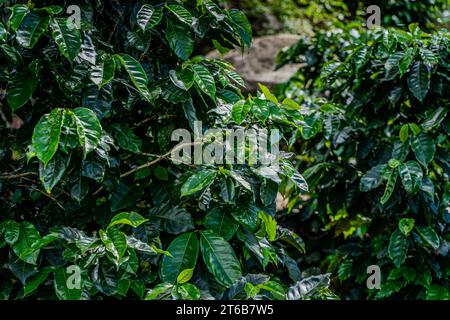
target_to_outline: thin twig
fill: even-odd
[[[8,180],[19,179],[24,178],[30,176],[37,176],[38,174],[34,172],[26,172],[28,173],[14,174],[9,174],[7,173],[3,175],[0,175],[0,179]]]
[[[64,211],[66,211],[65,209],[59,201],[55,198],[49,194],[46,193],[41,190],[35,188],[27,185],[18,185],[18,187],[21,187],[29,189],[33,191],[38,192],[47,197],[53,201]]]

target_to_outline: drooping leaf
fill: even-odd
[[[100,122],[97,117],[93,111],[87,108],[77,108],[73,110],[73,113],[69,113],[74,119],[78,136],[79,143],[83,149],[84,159],[91,152],[95,150],[99,146],[102,135],[102,128]]]
[[[132,82],[136,88],[147,101],[151,101],[151,96],[150,92],[148,88],[148,78],[146,73],[141,64],[134,58],[127,54],[120,55],[115,55],[119,60],[127,72]]]
[[[7,90],[7,99],[8,103],[13,111],[17,110],[26,104],[31,97],[38,85],[38,79],[35,73],[29,70],[25,70],[16,73],[10,80]]]
[[[154,27],[159,24],[161,20],[163,15],[163,11],[160,7],[156,8],[148,4],[144,4],[139,11],[137,15],[137,22],[139,27],[144,31],[152,29]]]

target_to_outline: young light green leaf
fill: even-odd
[[[108,229],[114,226],[119,225],[127,225],[131,226],[135,228],[148,221],[148,220],[137,213],[135,212],[124,212],[115,215],[108,226]]]
[[[413,229],[415,224],[415,220],[411,218],[402,218],[399,222],[398,226],[401,233],[407,237]]]

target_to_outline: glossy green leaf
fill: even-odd
[[[19,237],[13,247],[14,253],[23,261],[29,264],[36,264],[39,254],[40,250],[30,250],[33,244],[41,238],[39,233],[33,224],[29,222],[23,222],[20,226],[20,232]]]
[[[56,185],[62,178],[68,167],[70,162],[70,157],[60,154],[56,154],[48,163],[45,167],[41,162],[39,169],[39,173],[40,179],[46,191],[50,194],[53,189]]]
[[[116,55],[123,66],[127,72],[132,82],[136,88],[148,102],[151,98],[150,92],[148,88],[148,78],[146,73],[141,64],[134,58],[127,54],[123,54],[121,55]]]
[[[406,259],[408,248],[408,240],[397,228],[392,234],[390,238],[390,240],[388,248],[388,253],[390,258],[397,267],[400,267]]]
[[[235,122],[239,125],[245,120],[251,108],[251,104],[248,102],[244,101],[240,101],[235,104],[234,105],[232,109],[232,117]]]
[[[8,26],[11,30],[16,31],[18,29],[26,15],[30,12],[29,7],[23,4],[17,4],[11,7],[11,14],[8,21]]]
[[[44,34],[48,27],[50,20],[49,16],[42,17],[38,15],[33,13],[28,13],[22,21],[16,35],[16,39],[20,45],[26,48],[30,49],[34,47],[42,35]]]
[[[8,220],[10,221],[7,221],[6,226],[4,233],[4,238],[6,242],[10,245],[14,245],[17,241],[19,239],[20,233],[20,224],[12,220]]]
[[[160,23],[161,20],[163,15],[163,12],[161,8],[156,8],[148,4],[144,4],[139,11],[137,15],[137,21],[138,25],[143,31],[152,29],[153,28]]]
[[[72,277],[75,275],[68,274],[66,268],[60,268],[54,271],[54,289],[58,299],[63,300],[81,300],[82,296],[82,284],[80,280],[80,286],[78,289],[75,285],[72,289],[71,283],[72,284],[70,277]]]
[[[182,5],[175,4],[171,4],[166,6],[171,13],[175,15],[178,19],[180,21],[190,26],[192,25],[193,20],[192,16],[189,11],[182,6]]]
[[[428,166],[434,158],[436,150],[435,142],[430,136],[424,133],[422,133],[411,140],[411,147],[414,153],[417,160],[426,168],[428,168]]]
[[[170,244],[167,250],[173,257],[164,256],[162,260],[160,271],[163,282],[175,283],[183,270],[195,268],[197,261],[199,250],[199,242],[196,233],[190,232],[181,235],[174,239]]]
[[[396,183],[399,175],[397,170],[392,170],[390,174],[389,175],[384,194],[380,200],[380,202],[383,206],[384,205],[388,202],[392,195],[395,189]]]
[[[400,164],[400,166],[398,167],[401,180],[405,189],[408,193],[413,194],[417,193],[420,189],[422,185],[423,173],[420,164],[415,161],[408,161],[408,162]]]
[[[437,250],[438,249],[440,245],[440,241],[439,237],[433,228],[429,226],[424,227],[420,226],[416,226],[414,230],[415,230],[426,244],[435,250]]]
[[[32,146],[34,151],[39,159],[43,162],[45,167],[55,154],[58,148],[59,143],[60,139],[62,126],[64,122],[65,112],[63,109],[53,109],[51,113],[43,116],[34,129],[32,140]]]
[[[230,240],[236,232],[239,227],[239,223],[228,213],[224,209],[216,208],[211,210],[206,214],[204,223],[206,228],[214,232],[222,237],[226,240]]]
[[[413,94],[419,101],[423,102],[423,101],[427,95],[430,88],[430,75],[429,68],[425,64],[420,62],[416,62],[413,66],[408,78],[408,85],[410,90]]]
[[[198,64],[194,64],[193,67],[195,84],[196,83],[202,91],[213,99],[215,99],[216,93],[216,87],[214,79],[208,69],[202,65]]]
[[[187,196],[192,195],[199,191],[203,190],[213,182],[217,174],[217,172],[213,170],[207,169],[203,169],[194,174],[188,178],[181,188],[181,196]]]
[[[137,154],[141,152],[142,142],[140,138],[135,134],[131,128],[124,124],[115,124],[111,126],[114,130],[114,135],[116,139],[118,145],[123,149]]]
[[[179,58],[183,60],[188,60],[192,54],[194,49],[194,40],[190,30],[184,25],[177,22],[172,22],[170,19],[167,23],[167,28],[166,37],[170,47]]]
[[[236,257],[233,249],[227,241],[212,231],[202,231],[200,234],[200,246],[203,260],[208,269],[213,275],[217,282],[226,287],[230,286],[238,279],[242,276],[242,273],[239,262]]]
[[[54,40],[58,46],[60,52],[64,56],[71,62],[73,62],[80,52],[81,48],[81,36],[80,31],[76,28],[69,28],[69,23],[68,19],[64,18],[52,18],[50,21],[50,27],[52,31],[52,36]]]
[[[7,99],[8,103],[13,111],[17,110],[26,104],[31,97],[38,85],[38,78],[36,74],[30,70],[24,70],[18,72],[13,76],[12,76],[8,85],[7,92]]]
[[[93,111],[87,108],[77,108],[72,111],[74,112],[68,112],[73,118],[75,122],[79,141],[79,143],[83,149],[84,159],[91,152],[95,150],[99,146],[102,135],[102,128],[100,122],[97,117]]]

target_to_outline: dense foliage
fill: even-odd
[[[202,45],[212,43],[219,48],[248,47],[251,43],[251,26],[240,10],[223,10],[211,1],[85,1],[41,1],[37,4],[23,1],[0,1],[0,84],[1,88],[0,157],[0,295],[2,299],[29,298],[89,299],[118,298],[174,299],[224,298],[291,299],[335,297],[328,289],[329,275],[302,274],[293,258],[304,253],[305,247],[301,237],[277,223],[275,201],[279,187],[307,191],[307,184],[288,159],[291,155],[281,151],[278,166],[266,166],[260,158],[246,164],[183,163],[171,161],[171,155],[178,150],[171,138],[172,132],[180,127],[194,131],[197,120],[202,121],[201,131],[208,129],[251,129],[260,134],[268,134],[267,129],[279,129],[283,142],[296,131],[303,118],[298,105],[290,99],[280,102],[263,86],[257,97],[243,98],[238,88],[244,84],[228,63],[193,56]],[[183,146],[183,150],[214,145],[214,139],[207,135],[202,139]],[[248,142],[241,151],[248,155],[254,152]],[[76,12],[76,4],[82,16],[78,30]]]
[[[449,299],[449,252],[450,186],[450,139],[449,93],[450,79],[450,34],[444,30],[431,35],[423,33],[416,25],[410,25],[409,31],[380,29],[375,31],[358,30],[321,33],[310,39],[301,40],[297,45],[280,54],[279,63],[299,58],[306,65],[284,89],[287,96],[304,99],[304,124],[298,133],[299,140],[292,142],[310,188],[310,198],[298,200],[295,193],[291,196],[290,210],[300,204],[301,220],[297,227],[310,241],[306,243],[312,247],[311,256],[304,261],[322,262],[322,267],[337,273],[340,282],[338,292],[351,298],[385,298],[389,297],[441,299]],[[366,268],[371,265],[380,265],[383,277],[381,290],[367,290],[366,285]]]

